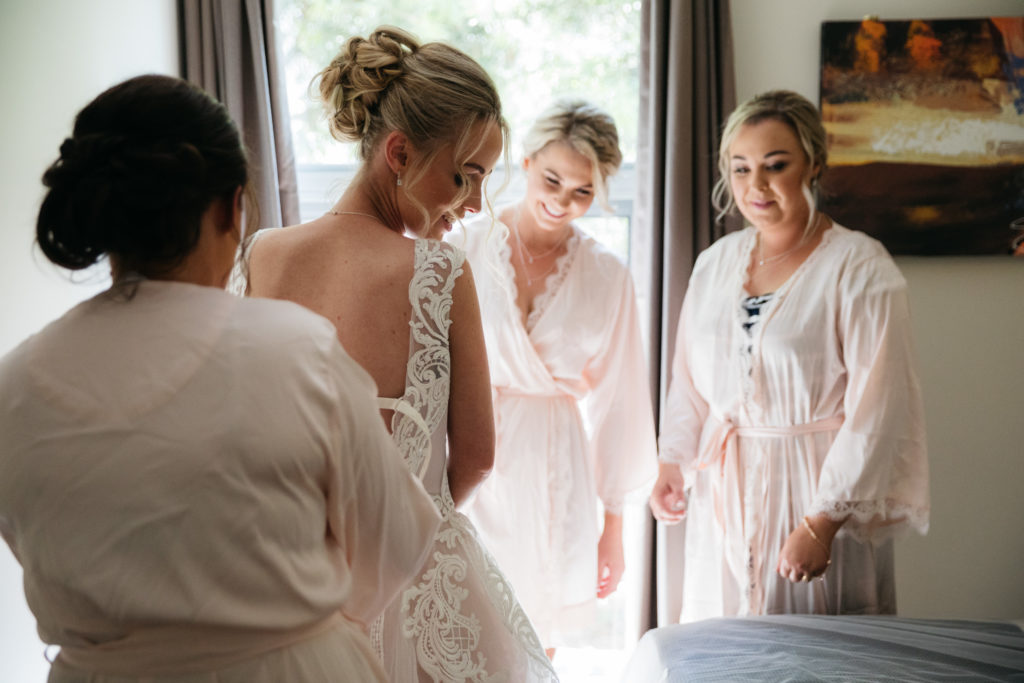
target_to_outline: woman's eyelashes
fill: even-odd
[[[788,162],[779,161],[765,166],[763,170],[773,173],[779,173],[785,170],[789,166]],[[750,173],[749,167],[745,166],[737,166],[732,168],[732,173],[735,175],[744,175]]]
[[[561,181],[557,177],[549,176],[545,176],[545,181],[554,188],[561,188]],[[574,192],[579,196],[585,198],[591,196],[591,190],[585,187],[579,187]]]
[[[468,183],[473,184],[482,184],[488,173],[482,172],[474,167],[468,169],[461,172],[457,172],[454,176],[455,185],[460,188]]]

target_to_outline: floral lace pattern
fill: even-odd
[[[514,596],[513,590],[479,540],[469,520],[455,509],[446,475],[442,475],[440,490],[430,492],[443,517],[433,549],[418,578],[370,629],[375,649],[384,660],[415,661],[419,671],[394,672],[395,681],[414,680],[491,682],[508,680],[549,681],[558,680],[529,620]],[[410,471],[421,472],[427,458],[445,458],[444,448],[431,448],[431,441],[446,425],[450,380],[450,356],[448,338],[454,284],[463,271],[464,253],[447,244],[428,240],[416,240],[414,275],[408,288],[412,307],[410,349],[403,400],[420,414],[431,433],[427,433],[413,420],[397,411],[392,418],[392,436]]]
[[[407,366],[406,387],[402,400],[420,413],[431,433],[426,433],[412,420],[396,411],[392,419],[392,437],[411,472],[421,472],[425,459],[431,456],[430,440],[446,414],[450,389],[450,353],[448,344],[449,318],[455,281],[463,272],[464,254],[458,251],[440,248],[440,243],[417,239],[415,247],[415,268],[408,290],[412,309],[410,324],[410,353]],[[439,492],[429,491],[436,499]]]
[[[573,233],[566,242],[566,248],[564,253],[557,257],[554,269],[550,274],[546,276],[544,289],[533,301],[533,306],[528,315],[525,325],[528,332],[533,329],[546,310],[552,297],[557,293],[561,285],[565,280],[577,253],[580,242],[580,233],[576,227],[572,226]],[[511,246],[506,238],[500,246],[500,261],[505,271],[505,279],[515,291],[515,274],[511,259]],[[517,299],[517,294],[514,290],[512,296],[513,301]]]
[[[860,543],[877,543],[907,534],[911,528],[927,528],[930,509],[905,505],[889,499],[884,500],[852,501],[815,501],[809,509],[808,514],[812,515],[823,513],[833,520],[852,520],[857,523],[844,525],[840,533],[847,533]],[[893,520],[905,521],[901,524],[892,524]]]

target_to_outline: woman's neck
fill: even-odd
[[[332,209],[332,213],[363,215],[376,218],[389,229],[399,234],[405,234],[406,227],[399,211],[397,197],[398,189],[389,170],[386,179],[381,171],[375,172],[369,167],[364,167],[349,186]]]
[[[755,226],[758,231],[758,246],[764,258],[773,258],[780,254],[797,249],[802,245],[812,240],[821,230],[823,223],[827,222],[820,212],[816,211],[805,221],[787,225]]]

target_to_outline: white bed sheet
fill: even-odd
[[[653,629],[643,636],[628,663],[622,679],[624,683],[740,681],[888,681],[911,682],[1024,681],[1024,631],[1014,623],[958,620],[938,620],[872,616],[775,615],[759,617],[714,619]]]

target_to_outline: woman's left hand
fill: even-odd
[[[605,598],[615,592],[623,574],[625,568],[622,538],[622,516],[606,512],[604,527],[598,546],[598,553],[597,598]]]
[[[835,534],[841,526],[843,522],[835,522],[821,515],[807,520],[818,539],[801,522],[788,537],[780,553],[777,571],[782,577],[794,582],[807,581],[823,576],[830,565],[831,543]]]

